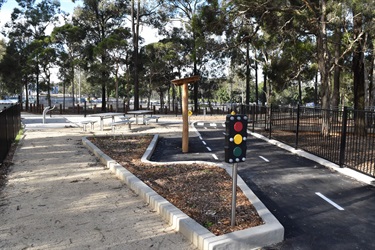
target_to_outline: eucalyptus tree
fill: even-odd
[[[15,95],[17,93],[22,96],[22,86],[25,90],[26,106],[26,110],[28,110],[29,102],[29,88],[34,87],[31,83],[35,80],[34,69],[31,64],[27,63],[30,57],[32,51],[29,37],[24,37],[20,34],[16,39],[11,39],[7,42],[6,47],[6,52],[1,63],[0,69],[0,73],[2,76],[2,80],[5,85],[7,90]]]
[[[11,41],[6,45],[2,40],[1,42],[0,65],[0,95],[11,94],[20,94],[22,89],[22,72],[21,58],[16,48],[16,44]]]
[[[174,62],[178,56],[175,49],[174,43],[170,41],[161,41],[157,43],[153,43],[145,46],[144,51],[146,56],[145,67],[147,76],[149,80],[149,86],[157,91],[160,97],[160,101],[161,107],[164,107],[164,95],[166,91],[170,88],[170,82],[173,78],[174,74],[173,71],[174,65],[173,67]],[[150,96],[151,92],[149,92],[147,96]]]
[[[164,12],[160,6],[161,4],[159,0],[151,1],[131,0],[130,15],[130,19],[132,35],[132,41],[133,49],[132,58],[133,62],[132,69],[132,75],[134,87],[133,86],[134,96],[134,109],[137,110],[139,109],[140,86],[140,76],[139,76],[143,62],[142,61],[142,55],[140,55],[140,46],[142,42],[142,38],[140,35],[140,27],[143,25],[147,25],[151,27],[159,28],[163,26],[166,17]]]
[[[98,45],[95,50],[95,54],[100,54],[106,51],[108,56],[108,61],[110,73],[113,77],[115,85],[115,91],[116,105],[115,110],[118,111],[119,107],[119,86],[120,80],[126,72],[124,66],[127,62],[126,60],[126,56],[130,50],[130,47],[128,41],[131,36],[129,29],[123,28],[119,28],[114,31],[110,36],[106,38],[101,42]]]
[[[373,38],[374,32],[372,31],[375,23],[374,20],[375,7],[371,3],[363,2],[353,1],[351,7],[353,19],[353,29],[352,33],[353,41],[352,64],[353,76],[354,98],[354,109],[359,110],[364,110],[366,107],[366,101],[369,105],[369,93],[371,93],[368,82],[370,74],[368,72],[373,70],[368,68],[368,62],[366,59],[366,55],[373,55]],[[363,112],[357,112],[355,119],[355,133],[362,135],[366,134],[365,115]]]
[[[6,24],[6,28],[11,31],[6,34],[9,39],[16,41],[23,47],[28,47],[28,49],[35,49],[36,51],[32,52],[31,50],[26,61],[32,63],[34,67],[34,71],[36,86],[37,105],[39,105],[39,91],[40,69],[40,63],[39,54],[34,52],[40,51],[36,41],[39,40],[44,40],[47,28],[57,22],[60,11],[60,4],[58,1],[50,0],[44,0],[40,1],[32,0],[17,0],[19,7],[14,9],[11,16],[11,21]]]
[[[185,39],[189,40],[190,59],[193,65],[192,74],[196,75],[200,74],[198,67],[201,65],[202,53],[199,53],[207,50],[199,50],[199,48],[206,48],[204,34],[202,28],[202,20],[199,14],[202,9],[207,3],[207,1],[199,0],[161,0],[161,2],[167,11],[169,19],[181,22],[186,30],[190,36]],[[193,88],[194,112],[198,112],[198,82],[195,82]]]
[[[84,40],[86,55],[85,54],[87,69],[90,75],[88,79],[93,84],[100,84],[102,91],[102,111],[106,111],[106,90],[110,75],[110,69],[108,65],[109,58],[107,50],[99,50],[95,49],[101,43],[118,29],[126,25],[124,19],[128,11],[128,7],[129,1],[119,0],[83,0],[83,6],[76,8],[73,20],[86,31],[86,39]]]
[[[45,89],[46,91],[47,89],[47,96],[48,106],[52,107],[51,100],[51,68],[52,68],[57,65],[56,64],[57,58],[57,53],[55,49],[51,45],[51,40],[49,35],[42,40],[36,40],[39,44],[39,49],[38,49],[34,51],[38,53],[38,56],[42,73],[42,83],[44,83]]]
[[[65,110],[65,83],[70,83],[72,90],[72,97],[73,109],[75,101],[74,97],[75,95],[74,80],[75,70],[76,66],[81,67],[82,63],[83,51],[82,41],[86,38],[86,34],[82,28],[76,25],[71,22],[58,27],[55,27],[51,35],[52,42],[54,43],[57,50],[58,58],[58,63],[60,67],[60,75],[63,79],[63,106]]]

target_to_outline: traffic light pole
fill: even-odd
[[[235,226],[236,222],[235,223],[236,211],[236,197],[237,191],[236,193],[237,185],[237,163],[234,163],[232,169],[232,202],[231,221],[231,225],[232,227]]]

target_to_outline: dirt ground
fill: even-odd
[[[63,128],[61,129],[35,130],[26,131],[23,139],[17,149],[7,177],[7,182],[0,193],[0,249],[130,249],[194,249],[196,248],[181,235],[172,229],[134,193],[111,174],[97,160],[80,142],[83,135],[81,128]]]

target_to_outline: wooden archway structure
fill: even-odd
[[[188,147],[189,141],[189,134],[188,113],[188,84],[190,83],[194,83],[200,80],[200,77],[201,76],[198,75],[194,76],[185,78],[177,79],[170,81],[176,86],[182,86],[182,116],[183,120],[182,139],[182,152],[186,154],[189,150],[189,145]]]

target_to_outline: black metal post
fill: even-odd
[[[300,106],[298,103],[297,108],[297,117],[296,132],[295,145],[295,149],[299,148],[298,147],[299,132],[300,120]]]
[[[236,214],[236,199],[237,177],[237,163],[234,163],[232,169],[232,194],[231,215],[231,225],[232,227],[235,226],[236,222],[235,220]]]
[[[86,117],[87,113],[87,108],[86,99],[84,102],[84,117]]]
[[[270,105],[269,110],[269,139],[271,139],[272,133],[272,105]]]
[[[344,107],[343,115],[342,120],[342,128],[341,137],[340,150],[339,167],[343,167],[345,160],[345,151],[346,145],[347,127],[348,108]]]

